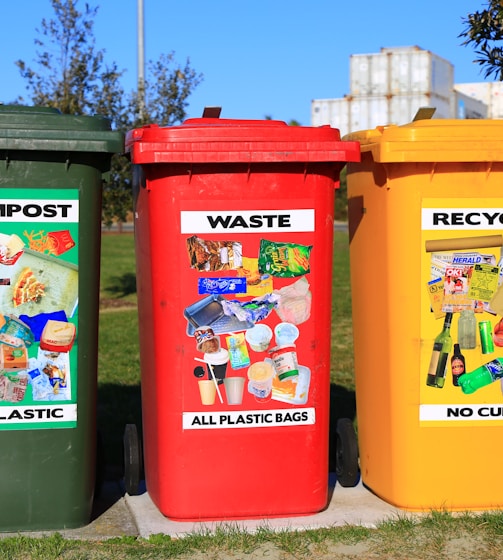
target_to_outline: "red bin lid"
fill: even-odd
[[[164,127],[149,125],[129,131],[126,136],[126,150],[130,155],[132,163],[139,164],[189,162],[194,163],[275,162],[337,162],[360,161],[360,144],[356,141],[341,141],[339,130],[329,126],[313,127],[291,126],[282,121],[268,120],[242,120],[211,118],[194,118],[185,120],[180,126]]]

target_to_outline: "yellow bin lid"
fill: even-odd
[[[503,161],[503,120],[485,119],[476,120],[435,119],[431,120],[420,120],[399,126],[395,125],[379,126],[374,129],[358,131],[345,135],[343,140],[360,142],[362,156],[367,152],[371,152],[374,161],[382,163],[401,162],[494,162]]]

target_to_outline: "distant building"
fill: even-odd
[[[455,84],[454,87],[456,91],[472,99],[477,100],[487,107],[487,118],[494,119],[503,119],[503,82],[482,82],[480,83],[471,83]]]
[[[311,126],[330,125],[339,129],[342,135],[353,131],[370,129],[387,124],[404,124],[411,121],[420,107],[428,106],[437,108],[433,118],[466,119],[503,118],[503,83],[454,84],[454,66],[448,61],[428,51],[415,46],[405,47],[382,48],[379,53],[350,55],[350,93],[342,98],[332,99],[314,99],[311,105]]]

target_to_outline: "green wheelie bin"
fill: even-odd
[[[96,420],[97,366],[102,180],[110,165],[112,155],[123,150],[123,134],[112,130],[109,120],[101,117],[64,115],[52,108],[0,105],[0,267],[0,532],[62,529],[83,526],[90,522],[95,486],[97,435]]]

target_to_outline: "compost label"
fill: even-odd
[[[0,430],[38,429],[54,427],[65,428],[77,426],[77,416],[78,278],[79,190],[39,189],[2,189],[0,196]]]

